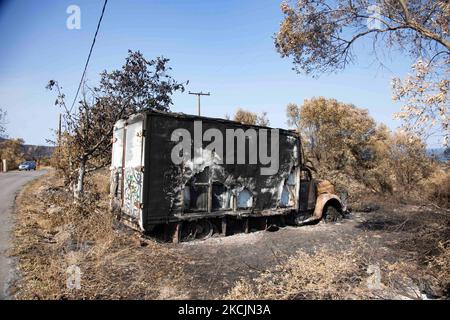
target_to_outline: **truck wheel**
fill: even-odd
[[[341,221],[343,218],[343,216],[341,212],[333,206],[331,205],[329,205],[324,209],[323,220],[326,223],[331,223]]]
[[[189,222],[183,227],[182,232],[182,241],[188,241],[196,239],[197,240],[203,240],[211,237],[214,232],[214,227],[212,223],[205,219],[203,220]]]

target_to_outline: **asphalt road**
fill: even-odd
[[[46,173],[45,169],[40,171],[27,171],[21,172],[17,171],[13,171],[6,173],[0,173],[0,300],[8,299],[8,285],[13,276],[13,268],[11,259],[8,257],[7,252],[11,245],[11,231],[14,222],[13,211],[15,196],[25,184],[33,179]]]

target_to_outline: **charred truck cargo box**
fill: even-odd
[[[116,122],[114,127],[111,172],[111,207],[125,224],[151,235],[162,235],[168,240],[178,241],[195,238],[204,238],[216,232],[227,235],[237,228],[247,233],[250,229],[266,228],[272,225],[294,224],[299,225],[320,220],[323,214],[328,222],[338,219],[345,210],[332,185],[325,181],[319,182],[312,179],[311,173],[302,163],[301,142],[297,133],[293,131],[241,124],[233,121],[173,113],[147,111]]]

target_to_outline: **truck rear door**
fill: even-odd
[[[140,114],[129,119],[124,129],[124,143],[123,147],[124,151],[123,167],[122,171],[123,177],[123,201],[122,210],[126,217],[139,225],[142,230],[143,226],[142,212],[143,206],[143,196],[142,192],[143,188],[143,180],[144,176],[143,172],[144,164],[144,119],[143,115]]]

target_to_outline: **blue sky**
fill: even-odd
[[[394,128],[400,124],[392,119],[392,115],[400,106],[391,101],[390,79],[394,75],[404,75],[409,71],[410,59],[395,53],[385,62],[390,69],[381,69],[366,52],[368,43],[362,42],[355,48],[359,58],[354,65],[337,74],[323,75],[317,79],[294,73],[290,59],[281,58],[274,48],[273,37],[282,19],[279,7],[281,1],[267,0],[209,0],[205,1],[183,0],[109,0],[88,70],[87,77],[91,84],[96,85],[99,71],[117,69],[123,64],[128,49],[139,50],[149,59],[161,55],[171,59],[172,74],[177,81],[190,80],[186,93],[174,95],[173,112],[196,113],[196,97],[188,95],[187,91],[211,91],[211,96],[202,99],[202,115],[218,117],[233,113],[239,107],[257,112],[266,111],[273,127],[286,127],[285,107],[289,102],[302,103],[304,99],[319,96],[334,98],[368,109],[375,119]],[[27,143],[42,144],[53,135],[51,129],[57,127],[58,109],[54,106],[55,94],[44,89],[49,79],[58,80],[70,101],[74,98],[104,0],[52,0],[32,1],[24,0],[0,1],[0,107],[7,110],[9,122],[7,128],[10,137],[23,137]],[[72,3],[81,8],[81,30],[66,29],[67,8]]]

